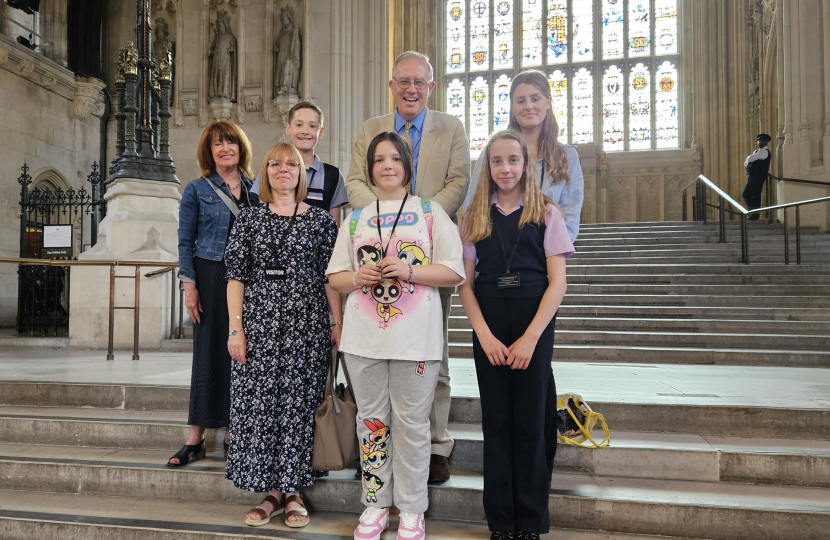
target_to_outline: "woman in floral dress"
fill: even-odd
[[[339,343],[343,314],[333,313],[334,325],[330,324],[328,297],[338,294],[329,289],[325,272],[337,234],[336,225],[328,212],[304,203],[307,187],[302,158],[294,146],[282,142],[270,150],[262,167],[261,178],[268,178],[260,187],[261,204],[240,212],[229,238],[225,254],[228,283],[229,332],[228,349],[233,360],[231,388],[230,439],[226,476],[240,489],[268,493],[261,505],[247,513],[246,524],[253,526],[265,525],[274,516],[286,511],[285,523],[290,527],[304,527],[310,520],[297,490],[313,483],[325,473],[311,469],[314,428],[314,413],[323,400],[331,340]]]

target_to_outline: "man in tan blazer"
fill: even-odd
[[[435,86],[432,67],[427,57],[409,50],[398,56],[393,65],[392,79],[389,83],[396,107],[394,114],[369,119],[362,124],[353,148],[351,165],[345,185],[352,208],[361,208],[375,201],[377,196],[368,179],[366,156],[368,145],[375,136],[382,132],[395,131],[411,143],[415,173],[411,195],[430,199],[437,203],[455,220],[468,189],[471,171],[469,143],[463,126],[459,119],[451,115],[427,109],[427,100]],[[444,351],[430,417],[432,443],[429,482],[433,484],[442,483],[450,477],[448,461],[454,442],[447,429],[450,404],[450,381],[448,365],[447,325],[454,288],[440,288],[440,294],[444,317]]]

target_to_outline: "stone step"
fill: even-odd
[[[628,283],[649,285],[653,284],[704,285],[710,284],[719,285],[775,285],[779,284],[790,285],[830,285],[830,275],[779,275],[775,274],[759,275],[683,274],[654,274],[650,275],[642,274],[601,274],[597,275],[585,274],[579,274],[568,277],[569,286],[573,284],[597,284],[601,283],[624,284]]]
[[[703,246],[732,246],[736,244],[740,247],[740,236],[736,230],[733,234],[730,230],[727,235],[725,244],[720,244],[718,234],[711,235],[683,236],[651,236],[619,237],[606,238],[595,236],[584,238],[580,235],[574,246],[579,250],[589,247],[604,246],[636,246],[673,245],[694,247]],[[802,234],[801,239],[802,247],[811,246],[824,246],[830,241],[830,235],[806,235]],[[783,233],[779,235],[756,235],[753,231],[750,235],[750,246],[756,238],[765,242],[779,246],[783,251]],[[795,236],[789,238],[791,249],[795,249]]]
[[[615,222],[583,224],[580,225],[580,230],[604,229],[627,228],[636,228],[657,229],[669,227],[702,228],[718,227],[711,219],[706,225],[701,221],[686,221],[678,220],[676,221],[636,222]],[[781,227],[781,222],[775,218],[771,224],[764,220],[752,220],[748,221],[750,228],[756,228]],[[740,226],[740,220],[726,220],[727,226]]]
[[[625,252],[642,254],[647,257],[651,253],[664,251],[697,256],[705,255],[731,257],[736,253],[740,254],[740,244],[696,243],[663,243],[645,244],[633,243],[625,244],[612,240],[605,243],[599,243],[587,245],[575,245],[576,253],[583,257],[590,253],[612,253]],[[778,241],[774,239],[765,239],[762,245],[753,250],[753,254],[776,255],[784,256],[783,241]],[[830,247],[830,238],[828,241],[819,243],[813,242],[809,244],[802,242],[802,256],[806,255],[809,249],[812,253],[826,252]],[[797,253],[796,246],[791,243],[789,252],[794,263]]]
[[[657,228],[607,229],[586,230],[580,229],[578,240],[588,240],[598,238],[612,238],[695,237],[719,238],[719,232],[717,227],[698,228],[674,227]],[[783,237],[783,226],[758,229],[751,228],[749,232],[750,245],[756,240],[766,237]],[[729,241],[740,243],[740,227],[727,227],[726,236]],[[815,228],[803,228],[801,232],[803,236],[819,235],[819,230]],[[791,241],[795,243],[795,227],[790,227],[789,234]]]
[[[274,518],[268,525],[255,529],[244,524],[243,518],[251,506],[236,502],[210,503],[145,499],[20,491],[0,491],[0,530],[6,540],[56,539],[67,540],[252,540],[256,538],[278,538],[298,540],[343,540],[351,538],[358,518],[354,513],[320,511],[312,508],[309,526],[299,530],[286,528],[280,519]],[[440,540],[455,540],[484,539],[490,536],[486,524],[481,522],[439,520],[429,516],[426,526],[429,538]],[[549,534],[542,536],[546,540],[671,540],[667,537],[553,528]],[[385,539],[394,538],[398,519],[395,510]]]
[[[643,292],[627,294],[621,291],[615,294],[609,292],[603,293],[567,293],[561,303],[561,307],[584,305],[607,306],[659,306],[725,308],[776,308],[813,309],[825,311],[830,310],[830,296],[804,296],[770,295],[757,296],[732,294],[647,294]],[[461,307],[460,300],[456,298],[453,302],[453,307]],[[741,292],[734,289],[728,289],[724,292]]]
[[[677,364],[705,364],[731,366],[807,367],[814,368],[830,368],[830,352],[825,351],[755,349],[662,346],[601,344],[564,344],[556,343],[552,358],[559,362],[589,362]],[[472,344],[449,342],[449,353],[452,358],[473,358]]]
[[[812,321],[762,320],[674,319],[667,318],[657,319],[630,318],[592,317],[571,317],[559,315],[556,322],[556,330],[584,331],[589,330],[612,331],[694,332],[709,333],[748,333],[807,334],[830,335],[830,321]],[[450,329],[472,329],[467,316],[451,316],[449,323]]]
[[[751,319],[756,317],[762,320],[789,320],[826,321],[830,320],[830,310],[819,308],[742,307],[697,306],[605,305],[561,305],[559,315],[572,317],[581,316],[622,318],[642,317],[646,319],[665,318],[714,319],[718,318],[727,319]],[[462,306],[452,306],[450,315],[457,316],[465,316]]]
[[[789,485],[811,487],[830,487],[830,441],[750,438],[618,431],[611,429],[610,446],[601,449],[589,448],[560,443],[557,448],[554,470],[604,476],[620,476],[638,478]],[[450,431],[455,442],[450,460],[451,466],[471,470],[483,470],[483,436],[479,424],[450,424]],[[605,436],[598,425],[593,434],[596,442],[600,443]]]
[[[556,527],[600,529],[606,531],[634,533],[705,536],[714,540],[768,538],[801,540],[822,538],[830,528],[830,489],[767,485],[747,485],[735,483],[591,476],[586,474],[554,473],[550,495],[551,524]],[[263,495],[238,490],[225,480],[223,462],[205,460],[181,470],[147,463],[157,461],[158,456],[134,450],[130,455],[111,454],[104,459],[0,459],[0,488],[25,491],[117,497],[127,493],[136,498],[174,501],[187,500],[192,502],[257,504]],[[443,485],[429,487],[430,506],[428,518],[483,522],[482,496],[483,478],[479,472],[454,469],[452,478]],[[315,511],[362,511],[360,482],[347,470],[334,473],[304,491],[304,497]]]
[[[778,284],[681,284],[592,284],[568,283],[568,294],[595,294],[612,295],[629,294],[691,296],[778,296],[817,296],[830,298],[830,284],[824,285],[792,285],[788,283]]]
[[[58,433],[68,447],[89,440],[94,432],[122,442],[133,441],[140,445],[151,444],[161,448],[179,449],[180,444],[158,443],[171,436],[180,441],[186,425],[190,391],[188,387],[102,384],[79,384],[16,382],[0,382],[0,417],[6,427],[1,433],[14,433],[20,444],[57,444],[51,437]],[[779,433],[791,439],[830,439],[830,410],[784,405],[779,401],[764,401],[777,405],[762,407],[723,403],[722,396],[716,394],[672,393],[672,388],[659,383],[664,392],[653,396],[660,402],[626,402],[592,399],[590,393],[583,392],[594,410],[604,415],[610,427],[616,430],[757,438]],[[477,424],[481,422],[480,402],[476,395],[461,396],[453,395],[449,420],[454,423]],[[462,368],[474,371],[471,360],[452,359],[454,378],[462,376]],[[139,423],[148,436],[130,435],[120,438],[105,432],[132,432]],[[786,379],[790,387],[796,387],[791,370],[775,378],[778,383]],[[644,367],[670,369],[674,366],[638,366],[642,371]],[[630,371],[630,366],[619,364],[615,369]],[[735,377],[733,368],[720,368],[731,373],[726,377]],[[86,427],[82,424],[96,422],[102,425]],[[73,427],[85,427],[83,432],[72,431]],[[630,395],[620,396],[616,399],[635,399]],[[209,446],[213,438],[205,436]],[[710,376],[719,377],[717,370]]]
[[[571,265],[670,265],[693,264],[714,264],[731,263],[736,264],[740,262],[740,251],[736,250],[731,257],[725,255],[709,256],[699,256],[683,254],[669,254],[661,255],[659,251],[639,256],[619,256],[589,257],[583,256],[578,252],[568,260],[568,272]],[[750,260],[752,264],[784,264],[784,257],[783,253],[768,254],[750,251]],[[803,263],[808,264],[827,264],[830,260],[830,255],[826,253],[803,253]],[[795,259],[791,257],[791,263],[795,265]]]
[[[777,274],[785,276],[796,275],[814,275],[825,276],[830,275],[830,265],[822,264],[785,265],[781,263],[769,264],[760,264],[756,261],[748,265],[737,263],[711,263],[703,264],[699,263],[687,264],[671,263],[663,264],[643,261],[614,264],[582,264],[581,261],[568,262],[567,271],[569,279],[577,275],[608,275],[631,274],[650,275],[654,274],[663,275],[704,275],[708,274],[727,275],[739,275],[744,276]]]
[[[556,328],[555,337],[556,349],[561,345],[591,345],[638,346],[657,347],[664,346],[733,349],[775,349],[825,352],[830,360],[830,335],[817,335],[762,333],[727,333],[679,332],[675,331],[661,332],[650,329],[646,331],[597,330],[581,329],[570,330],[561,328]],[[469,329],[449,329],[448,334],[450,344],[472,344],[473,331]]]

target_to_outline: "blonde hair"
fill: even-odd
[[[273,146],[267,153],[262,165],[260,173],[260,179],[259,198],[261,202],[269,203],[274,201],[268,173],[268,161],[288,158],[294,160],[298,165],[299,173],[297,186],[295,188],[295,202],[302,202],[307,196],[308,190],[306,169],[301,155],[298,149],[290,143],[281,142]]]
[[[215,139],[237,144],[239,148],[239,158],[238,169],[248,178],[252,177],[251,165],[252,155],[251,144],[243,130],[233,122],[224,120],[211,122],[204,130],[197,147],[197,160],[202,177],[208,177],[215,171],[216,167],[212,151],[212,145]]]
[[[464,213],[462,221],[461,236],[463,241],[474,243],[487,238],[491,235],[492,227],[490,213],[492,196],[499,190],[492,178],[489,161],[490,157],[490,149],[494,142],[501,140],[512,140],[519,143],[524,161],[523,168],[523,173],[519,183],[523,192],[524,205],[519,222],[519,228],[529,223],[540,224],[544,223],[547,204],[552,204],[561,210],[559,206],[543,194],[535,175],[535,169],[529,162],[529,154],[527,142],[518,130],[506,130],[492,135],[484,150],[482,166],[476,189],[470,205]]]
[[[537,146],[538,154],[544,161],[543,171],[547,171],[551,178],[550,183],[554,185],[564,181],[571,181],[568,169],[568,158],[563,145],[558,142],[559,127],[553,111],[550,83],[547,78],[540,70],[526,70],[516,76],[512,81],[509,93],[511,104],[511,110],[508,128],[520,131],[520,127],[512,110],[513,96],[517,87],[522,84],[530,84],[538,88],[550,103],[550,107],[546,110],[546,115],[542,124]]]

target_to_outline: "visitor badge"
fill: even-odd
[[[308,191],[307,195],[307,199],[312,200],[316,200],[321,201],[324,199],[323,194],[322,192],[318,192]]]
[[[272,281],[285,280],[287,273],[286,268],[282,266],[275,265],[273,266],[265,266],[264,270],[265,276],[265,280]]]

